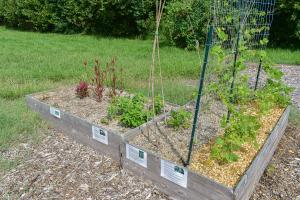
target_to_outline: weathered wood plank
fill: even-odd
[[[50,106],[36,99],[31,96],[27,96],[26,99],[28,106],[35,111],[41,114],[41,117],[48,121],[55,128],[61,130],[65,134],[80,143],[91,147],[95,150],[101,153],[109,156],[115,160],[119,162],[120,160],[120,145],[123,141],[122,142],[122,137],[118,135],[106,130],[108,134],[108,145],[100,143],[92,138],[92,128],[93,124],[90,123],[85,120],[62,111],[61,112],[61,117],[62,118],[58,119],[51,115],[49,111],[50,110]],[[97,125],[94,126],[101,128],[105,130],[104,128]]]
[[[150,180],[162,191],[167,194],[171,197],[175,199],[184,200],[198,199],[205,200],[227,200],[233,199],[233,193],[232,189],[228,188],[213,181],[208,178],[194,173],[190,171],[188,173],[188,177],[187,188],[184,188],[168,180],[161,176],[161,158],[134,145],[132,145],[146,152],[147,152],[147,160],[148,166],[145,168],[127,159],[126,158],[126,150],[125,145],[122,145],[121,152],[122,152],[123,168],[133,172],[133,174],[137,175]]]
[[[271,159],[275,151],[280,140],[283,135],[285,130],[288,123],[288,119],[290,110],[290,107],[288,107],[283,114],[272,131],[269,137],[248,169],[244,175],[241,179],[239,183],[236,187],[234,191],[236,200],[246,200],[250,198],[252,193],[260,179],[264,171]]]

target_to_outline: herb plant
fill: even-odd
[[[146,102],[146,98],[142,95],[138,94],[132,97],[128,96],[126,96],[116,97],[111,103],[109,107],[108,108],[108,119],[118,118],[123,126],[126,127],[133,128],[137,127],[148,121],[147,120],[149,115],[149,111],[145,106]]]
[[[169,119],[167,121],[167,125],[175,129],[176,130],[181,129],[179,128],[183,128],[185,129],[189,128],[191,123],[190,122],[192,115],[191,113],[183,109],[180,109],[176,111],[173,110],[171,111],[171,115]]]

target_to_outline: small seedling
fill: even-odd
[[[181,128],[182,128],[186,129],[190,127],[190,122],[192,114],[189,112],[183,109],[180,109],[177,111],[172,110],[171,112],[171,116],[167,121],[167,125],[177,130]]]
[[[154,99],[154,107],[155,113],[156,115],[162,113],[163,108],[164,104],[163,106],[163,100],[161,96],[156,96]]]
[[[109,121],[108,117],[103,117],[105,118],[102,118],[100,122],[103,124],[108,125],[109,125]]]

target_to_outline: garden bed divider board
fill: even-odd
[[[26,98],[27,105],[34,111],[40,114],[40,116],[48,122],[49,122],[52,127],[59,130],[64,134],[73,139],[79,143],[89,146],[98,152],[110,157],[120,163],[120,144],[124,141],[123,137],[125,137],[106,129],[98,125],[95,125],[83,119],[53,107],[37,99],[30,95],[29,94]],[[56,117],[55,110],[58,114]]]
[[[124,169],[131,171],[134,175],[141,176],[142,178],[151,180],[158,188],[160,190],[174,199],[187,200],[245,200],[249,199],[255,187],[272,157],[281,138],[285,131],[288,121],[290,107],[287,107],[278,121],[265,143],[258,152],[256,156],[240,180],[234,188],[228,187],[216,182],[209,178],[177,165],[165,160],[158,156],[138,146],[130,144],[127,142],[121,146],[122,160],[122,165]],[[179,173],[184,174],[186,177],[177,174]],[[146,126],[142,128],[145,130]]]

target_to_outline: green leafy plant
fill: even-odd
[[[190,122],[192,115],[191,113],[183,109],[180,109],[176,111],[173,110],[171,111],[171,115],[169,119],[167,121],[167,125],[175,129],[176,130],[181,129],[179,128],[183,128],[185,129],[189,128],[191,123]]]
[[[109,121],[108,117],[105,117],[100,120],[100,121],[102,124],[109,125]]]
[[[222,136],[217,138],[211,150],[211,157],[216,160],[222,164],[237,161],[240,157],[234,152],[241,149],[242,145],[246,142],[252,142],[256,145],[256,135],[260,127],[260,124],[257,118],[254,116],[246,114],[242,114],[239,112],[235,112],[237,113],[233,113],[229,124],[226,123],[226,119],[223,120],[223,127],[225,127],[225,134]]]
[[[156,115],[162,113],[164,105],[163,104],[163,100],[161,96],[156,96],[154,99],[154,107],[155,113]]]
[[[132,97],[128,96],[126,96],[116,97],[111,103],[109,107],[108,108],[108,117],[109,119],[118,118],[123,126],[126,127],[134,128],[139,126],[146,122],[149,116],[149,110],[147,110],[145,106],[146,102],[146,98],[142,95],[138,94]]]
[[[258,51],[247,49],[248,42],[252,40],[254,34],[262,30],[250,29],[252,30],[245,30],[244,37],[242,37],[238,48],[239,53],[236,64],[235,73],[235,84],[232,91],[229,84],[233,79],[233,62],[225,56],[229,53],[220,44],[212,48],[212,55],[215,59],[215,66],[209,70],[209,76],[213,77],[211,82],[207,85],[207,92],[214,96],[225,105],[232,115],[228,122],[225,115],[221,126],[224,128],[224,135],[217,138],[214,142],[211,149],[211,158],[215,159],[221,164],[233,162],[239,159],[238,151],[240,151],[244,143],[253,143],[256,147],[256,136],[261,125],[259,121],[261,116],[269,113],[273,108],[280,107],[285,107],[290,104],[290,95],[291,89],[281,81],[282,73],[279,69],[275,68],[267,57],[265,51]],[[249,84],[249,77],[242,72],[247,68],[247,61],[259,57],[263,62],[263,69],[268,76],[267,83],[255,91]],[[228,39],[228,35],[221,29],[216,29],[220,41],[226,43]],[[256,111],[256,115],[250,115],[248,111],[252,109]],[[260,45],[266,45],[267,40],[262,40]]]

